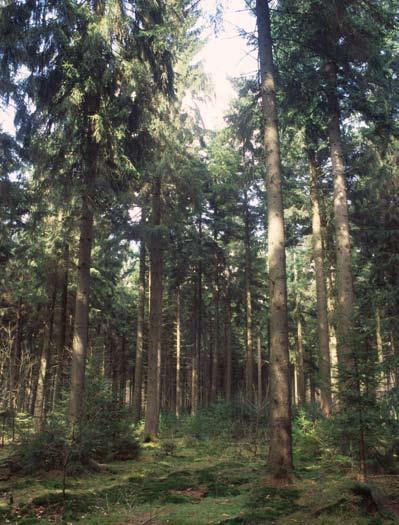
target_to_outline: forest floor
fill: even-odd
[[[62,472],[54,471],[31,477],[16,477],[0,482],[0,522],[19,525],[56,523],[98,525],[162,525],[249,524],[306,525],[381,525],[397,523],[395,515],[399,507],[399,476],[373,476],[364,486],[355,482],[350,472],[338,458],[327,461],[311,461],[301,447],[296,449],[296,477],[292,486],[276,488],[265,485],[265,451],[252,442],[241,440],[227,446],[222,438],[199,439],[179,437],[170,437],[155,444],[144,445],[139,460],[109,463],[105,472],[67,479],[67,499],[62,498]]]

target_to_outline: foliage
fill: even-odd
[[[327,468],[321,460],[303,457],[302,467],[294,486],[275,488],[259,482],[265,472],[264,457],[254,457],[245,447],[245,441],[235,440],[222,450],[215,447],[214,438],[208,438],[202,448],[184,446],[184,438],[174,438],[178,454],[160,459],[154,447],[143,448],[144,462],[114,462],[109,465],[110,470],[77,479],[69,479],[65,499],[60,491],[60,483],[48,475],[31,479],[27,492],[27,480],[20,478],[0,487],[13,494],[17,510],[11,507],[2,509],[3,517],[19,525],[30,519],[32,523],[44,523],[48,520],[78,521],[89,524],[126,522],[134,516],[142,521],[156,517],[157,521],[182,525],[205,525],[210,521],[220,524],[274,523],[281,525],[292,523],[363,525],[393,523],[384,502],[387,497],[394,497],[397,485],[391,487],[380,477],[375,480],[378,487],[354,484],[341,469],[339,458],[335,469]],[[301,414],[297,424],[305,440],[313,435],[311,415]],[[295,457],[301,454],[299,440],[297,436],[295,447]],[[183,422],[175,428],[176,434],[182,435]],[[244,450],[245,457],[237,457],[237,448]],[[381,500],[377,497],[378,488],[385,491]]]
[[[85,396],[84,411],[84,417],[78,431],[72,437],[68,427],[65,406],[50,416],[46,421],[45,427],[41,431],[26,433],[13,447],[11,458],[13,469],[28,474],[42,471],[59,470],[64,471],[69,474],[96,467],[93,461],[102,461],[135,459],[139,453],[139,444],[135,435],[129,412],[126,408],[115,403],[110,386],[102,380],[93,378],[89,383]]]

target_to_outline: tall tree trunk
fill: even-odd
[[[21,296],[18,300],[16,319],[17,317],[16,330],[15,337],[10,349],[9,383],[9,407],[11,411],[15,410],[16,387],[18,380],[18,373],[17,371],[21,353],[22,333],[22,300]]]
[[[55,271],[50,278],[51,282],[50,286],[51,290],[49,295],[48,316],[46,321],[44,339],[41,352],[38,377],[37,381],[36,394],[33,416],[34,416],[34,427],[38,430],[42,427],[45,417],[45,406],[46,402],[45,398],[46,390],[46,381],[48,381],[48,368],[49,370],[51,356],[50,355],[53,337],[54,315],[55,306],[57,295],[57,276]]]
[[[380,306],[376,306],[376,343],[378,362],[381,368],[383,365],[385,360],[384,351],[384,347],[382,331],[381,322],[381,311]],[[381,371],[377,377],[378,386],[377,387],[377,391],[382,394],[383,392],[388,390],[389,386],[389,373],[387,370],[384,375]],[[384,380],[384,376],[385,374],[385,383]]]
[[[337,273],[338,319],[337,325],[338,331],[338,355],[341,371],[340,381],[342,394],[350,405],[352,394],[357,395],[356,381],[350,376],[354,369],[354,361],[351,342],[353,322],[354,304],[351,252],[351,244],[349,226],[349,218],[344,160],[341,138],[340,123],[340,112],[337,91],[337,66],[330,60],[326,62],[324,70],[328,85],[327,90],[329,118],[328,130],[334,182],[334,213],[336,244],[336,269]]]
[[[326,282],[328,319],[329,337],[330,365],[332,392],[334,397],[337,390],[338,380],[338,370],[337,341],[336,332],[336,321],[335,317],[336,305],[334,279],[334,265],[333,246],[329,236],[325,188],[320,194],[320,209],[321,221],[322,241],[323,253],[327,262],[326,273]]]
[[[219,351],[220,335],[219,304],[220,300],[219,281],[217,272],[218,270],[216,266],[216,290],[214,300],[215,308],[214,331],[213,350],[212,355],[211,386],[211,403],[216,403],[218,394],[219,366]]]
[[[200,358],[202,342],[202,213],[200,210],[198,222],[198,258],[197,281],[195,307],[195,334],[192,361],[191,393],[191,415],[195,416],[198,410],[199,396],[199,376]]]
[[[182,389],[181,366],[181,307],[180,286],[178,286],[176,292],[176,416],[180,417],[182,409]]]
[[[96,113],[100,105],[99,96],[87,95],[83,103],[83,118],[87,128],[87,132],[83,144],[84,152],[82,162],[83,172],[82,205],[81,209],[78,266],[78,280],[76,294],[72,340],[71,379],[69,413],[72,435],[82,416],[84,397],[86,363],[88,348],[89,318],[90,275],[94,220],[93,205],[93,198],[97,175],[99,146],[95,138],[95,125],[93,117]]]
[[[394,365],[390,371],[390,377],[391,377],[390,381],[391,387],[393,387],[397,388],[399,385],[399,378],[398,367],[396,363],[398,358],[398,349],[397,347],[395,334],[394,330],[390,330],[390,337],[391,355],[394,361]]]
[[[126,337],[123,335],[120,339],[120,343],[121,351],[120,349],[119,371],[118,369],[119,374],[118,381],[119,379],[118,390],[118,401],[120,406],[124,406],[126,402],[126,391],[127,379],[128,365]]]
[[[331,388],[331,365],[330,360],[329,337],[327,293],[324,269],[324,262],[320,211],[317,180],[318,180],[318,172],[315,151],[309,148],[308,156],[310,179],[310,193],[312,208],[312,225],[313,247],[313,255],[315,266],[318,329],[320,356],[320,380],[321,388],[320,393],[321,409],[324,415],[328,417],[330,413],[332,401]]]
[[[208,329],[205,329],[203,344],[202,362],[203,378],[203,396],[202,401],[204,407],[209,407],[211,400],[211,386],[212,364],[212,360],[213,328],[213,322],[211,316],[209,316],[207,324],[208,324]]]
[[[78,424],[82,414],[85,377],[85,371],[88,342],[89,304],[91,255],[93,230],[93,215],[92,206],[90,200],[90,192],[86,192],[83,196],[80,224],[79,258],[78,263],[78,283],[76,295],[75,312],[72,346],[71,383],[70,410],[70,416],[72,427]]]
[[[59,335],[57,353],[57,360],[56,373],[53,396],[53,406],[58,400],[60,391],[63,386],[66,339],[67,327],[68,303],[68,289],[70,256],[69,253],[69,245],[66,241],[64,245],[62,266],[61,273],[61,289],[59,329]]]
[[[149,242],[150,270],[151,279],[150,290],[150,317],[148,359],[147,402],[144,431],[146,436],[153,438],[157,435],[159,426],[160,394],[161,350],[162,312],[163,278],[163,256],[162,239],[159,231],[161,223],[161,178],[158,174],[154,180],[153,186],[151,224],[154,229],[150,236]]]
[[[232,398],[232,331],[232,321],[230,289],[230,286],[228,282],[227,287],[225,302],[225,369],[224,381],[225,391],[225,400],[229,402]],[[229,277],[229,274],[226,275]]]
[[[137,318],[136,346],[134,375],[133,398],[133,419],[136,424],[141,419],[142,398],[142,385],[144,334],[145,306],[146,300],[146,279],[145,244],[142,237],[140,244],[139,280],[139,292]],[[144,223],[143,215],[141,221],[143,225]]]
[[[257,338],[257,396],[258,408],[260,409],[262,406],[263,400],[262,377],[262,364],[263,366],[262,358],[262,354],[261,339],[259,335]]]
[[[293,467],[292,458],[291,411],[290,366],[289,359],[285,245],[284,218],[282,196],[282,180],[276,97],[275,73],[273,59],[269,6],[267,0],[256,0],[256,10],[258,30],[262,98],[265,130],[264,139],[266,162],[266,182],[268,217],[269,304],[270,340],[270,429],[269,468],[274,479],[289,479]]]
[[[253,347],[252,320],[252,302],[251,279],[251,247],[250,224],[247,191],[245,191],[245,237],[244,241],[245,247],[245,293],[246,315],[246,350],[245,373],[245,396],[248,401],[252,401],[254,396],[253,385],[254,374],[253,370],[254,366]]]
[[[352,268],[351,245],[344,159],[341,139],[340,122],[340,111],[337,90],[337,65],[332,61],[327,59],[324,70],[327,81],[327,98],[329,117],[328,131],[334,181],[334,213],[336,244],[336,259],[338,309],[337,314],[339,374],[339,384],[341,397],[346,408],[353,411],[353,407],[357,404],[360,426],[358,435],[360,477],[364,478],[366,474],[366,464],[364,440],[364,429],[362,413],[362,403],[360,387],[360,380],[357,360],[354,354],[353,333],[354,299]]]
[[[301,301],[299,291],[297,261],[295,252],[294,255],[294,279],[296,291],[295,304],[295,317],[296,331],[295,335],[296,347],[296,361],[294,369],[295,385],[295,401],[299,406],[304,404],[306,401],[305,371],[304,362],[303,333],[301,307]]]

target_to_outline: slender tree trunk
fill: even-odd
[[[379,366],[383,366],[385,359],[384,352],[384,348],[381,323],[381,311],[380,306],[377,306],[375,315],[376,319],[376,341],[377,355]],[[377,391],[382,394],[383,392],[388,390],[389,384],[389,371],[384,374],[380,372],[377,376],[377,381],[378,385],[377,387]]]
[[[159,422],[160,400],[161,347],[162,317],[163,273],[163,256],[162,239],[159,231],[153,231],[149,240],[150,270],[151,279],[150,290],[150,319],[148,361],[147,402],[144,432],[146,436],[153,438],[158,434]],[[161,222],[161,176],[155,176],[152,199],[152,212],[151,223],[154,230],[159,229]]]
[[[360,416],[359,445],[359,460],[360,475],[364,478],[366,473],[365,466],[364,428],[362,416],[362,404],[359,373],[356,356],[354,354],[353,334],[354,298],[352,269],[351,245],[344,159],[341,139],[340,122],[340,111],[337,90],[337,65],[329,59],[325,64],[324,70],[327,81],[327,97],[329,116],[328,130],[334,182],[334,213],[336,244],[336,268],[337,272],[338,320],[337,324],[338,332],[339,382],[341,397],[346,408],[353,411],[353,406],[357,403]]]
[[[112,390],[114,402],[116,406],[118,402],[119,386],[119,368],[121,348],[120,348],[118,339],[116,335],[112,332],[110,342],[111,367],[111,376]]]
[[[295,315],[296,331],[295,335],[296,347],[296,365],[294,369],[295,385],[295,401],[299,406],[304,404],[306,400],[305,370],[304,363],[303,333],[301,309],[301,303],[299,291],[297,261],[295,252],[294,255],[294,279],[296,291],[295,304]]]
[[[93,198],[97,175],[99,146],[95,138],[95,126],[94,121],[91,117],[95,115],[100,105],[100,100],[98,96],[86,95],[83,105],[83,118],[87,127],[87,132],[83,143],[84,153],[82,161],[83,172],[82,205],[81,209],[78,266],[78,280],[76,294],[72,340],[71,378],[69,413],[72,436],[74,436],[75,427],[79,425],[83,409],[86,365],[89,337],[89,309],[91,254],[92,250],[94,217],[93,208]]]
[[[269,6],[267,0],[256,0],[256,10],[258,31],[262,97],[265,129],[264,140],[266,159],[266,179],[268,224],[269,295],[270,349],[270,431],[269,468],[274,479],[289,479],[293,468],[292,459],[291,411],[290,367],[289,359],[285,245],[284,218],[282,196],[282,180],[276,96],[275,73],[273,59]]]
[[[35,401],[33,417],[34,415],[34,425],[37,431],[42,427],[45,419],[45,406],[46,402],[45,398],[46,390],[46,381],[48,381],[48,371],[51,357],[50,355],[53,337],[54,315],[55,306],[57,295],[57,277],[55,272],[51,278],[51,286],[52,290],[50,293],[48,311],[48,317],[45,328],[45,332],[40,359]]]
[[[176,292],[176,416],[180,417],[182,409],[182,401],[181,378],[181,307],[180,286],[178,286]]]
[[[120,357],[118,369],[118,401],[120,406],[124,406],[126,401],[126,391],[127,377],[128,367],[127,350],[126,337],[122,336],[120,339]]]
[[[18,395],[16,401],[16,410],[19,411],[24,410],[26,389],[26,385],[27,381],[29,366],[29,358],[26,351],[21,353],[20,362],[19,366],[18,377]],[[0,371],[0,379],[2,376],[1,369]]]
[[[325,192],[321,191],[320,207],[321,217],[323,251],[327,264],[326,272],[327,282],[327,301],[328,319],[329,337],[330,365],[332,392],[334,396],[337,389],[338,381],[337,375],[338,371],[337,340],[336,335],[336,321],[335,317],[336,307],[334,280],[333,259],[332,255],[333,247],[328,234],[328,222]]]
[[[331,365],[330,360],[329,337],[328,311],[326,282],[324,271],[324,262],[320,211],[317,182],[318,176],[316,158],[314,150],[308,149],[308,156],[310,179],[310,192],[312,208],[312,225],[313,247],[313,256],[315,265],[318,329],[320,357],[321,409],[323,414],[328,417],[330,413],[332,404],[331,385]]]
[[[247,190],[245,193],[245,255],[245,290],[246,312],[246,351],[245,374],[245,396],[248,401],[252,401],[254,392],[253,389],[254,369],[253,345],[252,322],[252,302],[251,279],[251,250],[250,221],[248,205]]]
[[[15,338],[13,344],[11,344],[10,353],[9,380],[9,407],[11,411],[15,410],[16,387],[18,380],[18,372],[17,374],[18,365],[21,353],[22,333],[22,300],[21,296],[18,300],[17,313],[17,318]]]
[[[218,382],[219,376],[218,372],[219,364],[219,347],[220,337],[219,306],[220,294],[219,287],[218,276],[216,271],[216,281],[215,306],[214,332],[213,349],[212,355],[211,388],[211,403],[215,403],[217,401],[218,389]]]
[[[302,320],[300,311],[297,311],[296,314],[296,350],[297,350],[295,371],[297,386],[297,401],[298,405],[304,405],[306,397],[305,388],[304,354],[303,341],[303,333]]]
[[[145,245],[143,238],[142,237],[140,245],[139,280],[139,295],[138,302],[136,344],[134,375],[133,398],[133,419],[136,424],[141,419],[142,398],[142,382],[144,335],[145,305],[146,301],[146,278]],[[144,225],[144,220],[142,216],[142,222]]]
[[[225,374],[224,378],[225,392],[225,397],[226,401],[230,402],[232,398],[232,334],[231,330],[232,330],[231,324],[232,320],[231,307],[231,300],[229,288],[229,284],[227,284],[226,300],[225,309]]]
[[[340,112],[337,93],[337,66],[331,61],[327,61],[325,65],[325,73],[328,84],[327,94],[328,98],[329,123],[328,128],[334,185],[334,218],[335,222],[337,274],[338,316],[337,326],[338,330],[338,353],[341,366],[340,380],[342,393],[350,404],[350,397],[357,394],[356,381],[349,375],[354,369],[354,361],[351,342],[353,322],[354,306],[350,234],[349,227],[349,218],[344,160],[341,140],[340,121]]]
[[[91,255],[93,230],[93,213],[91,205],[89,191],[83,197],[81,213],[80,226],[79,258],[78,263],[78,283],[76,295],[75,312],[72,346],[71,383],[70,410],[70,415],[72,427],[78,424],[82,414],[83,401],[85,378],[85,371],[88,342],[89,304]]]
[[[203,342],[204,343],[204,347],[202,363],[203,373],[203,406],[207,408],[210,404],[211,398],[211,386],[212,364],[212,358],[213,326],[211,316],[209,316],[208,321],[208,330],[205,329],[205,334]]]
[[[29,366],[28,370],[26,374],[27,379],[25,385],[24,403],[23,410],[27,412],[30,412],[31,401],[32,397],[33,385],[33,376],[34,362],[30,361],[29,362]]]
[[[396,364],[398,357],[398,350],[397,346],[395,333],[394,330],[391,330],[390,335],[391,350],[391,354]],[[399,385],[399,380],[398,365],[394,364],[393,370],[391,372],[391,386],[397,388]]]
[[[379,363],[383,363],[384,359],[383,348],[383,342],[381,326],[381,313],[380,308],[378,305],[376,308],[376,342],[378,355],[378,359]]]
[[[196,300],[195,303],[196,304],[195,313],[196,317],[195,322],[195,337],[193,350],[192,363],[191,392],[191,415],[195,416],[198,410],[199,396],[199,376],[200,358],[202,342],[202,258],[202,213],[200,211],[198,223],[198,251],[199,259],[197,273]]]
[[[63,386],[64,368],[66,340],[68,307],[68,292],[69,270],[69,245],[66,241],[64,245],[61,275],[61,301],[58,345],[56,373],[53,396],[53,406],[58,400],[60,391]]]
[[[199,345],[198,340],[198,327],[197,329],[198,320],[194,320],[194,340],[192,348],[191,365],[191,415],[194,416],[196,415],[198,410],[199,384],[199,362],[198,349]]]
[[[263,401],[262,378],[262,364],[263,366],[262,358],[262,354],[261,339],[259,335],[257,338],[257,394],[258,408],[260,409],[262,406]]]
[[[333,398],[335,403],[335,398],[338,388],[338,364],[337,341],[335,319],[335,311],[336,313],[335,303],[333,277],[331,267],[327,271],[327,300],[328,308],[329,330],[329,338],[331,379]]]

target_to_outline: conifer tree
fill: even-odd
[[[291,477],[292,466],[291,403],[290,373],[289,366],[287,302],[284,221],[281,183],[282,185],[280,150],[276,101],[276,84],[273,55],[269,6],[267,1],[257,0],[256,7],[259,46],[261,86],[264,120],[264,138],[266,165],[266,177],[268,229],[269,291],[270,361],[270,434],[269,467],[274,479],[283,479]]]

